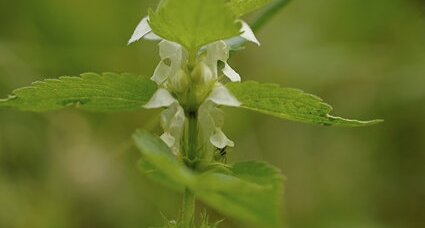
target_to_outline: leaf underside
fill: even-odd
[[[235,15],[240,16],[249,13],[262,7],[272,2],[274,0],[230,0],[228,4],[229,4],[231,8]]]
[[[330,115],[332,108],[331,106],[323,102],[319,97],[309,94],[297,89],[283,88],[275,84],[262,84],[251,81],[241,83],[228,83],[226,86],[237,99],[242,103],[241,107],[247,109],[293,121],[329,126],[333,126],[356,127],[376,124],[383,121],[381,120],[363,121],[347,119]]]
[[[134,141],[142,154],[142,160],[139,167],[149,178],[175,190],[181,191],[185,188],[189,188],[196,196],[199,199],[211,207],[231,217],[267,227],[280,227],[280,218],[279,214],[282,201],[281,195],[283,191],[283,177],[279,170],[263,162],[247,162],[237,163],[229,169],[229,174],[210,172],[198,174],[190,170],[174,157],[171,151],[159,138],[144,131],[137,131],[133,136]]]
[[[155,83],[145,77],[129,74],[125,74],[105,73],[101,75],[93,73],[86,73],[78,77],[63,76],[58,79],[49,79],[42,81],[35,82],[29,87],[24,87],[16,90],[6,99],[0,100],[0,108],[8,108],[26,111],[42,112],[51,111],[73,106],[84,110],[102,112],[113,112],[134,111],[140,109],[143,105],[147,103],[157,89]]]
[[[163,0],[155,13],[152,10],[149,14],[150,20],[150,25],[153,31],[162,38],[179,43],[190,51],[196,51],[201,47],[209,43],[219,40],[224,40],[239,35],[240,24],[235,22],[236,18],[230,7],[226,4],[225,0]]]

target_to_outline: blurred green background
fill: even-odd
[[[226,132],[237,144],[230,154],[230,161],[260,159],[268,161],[282,169],[286,177],[284,218],[289,227],[302,228],[425,228],[425,2],[418,0],[294,0],[257,35],[263,45],[259,48],[250,44],[245,51],[234,56],[231,63],[241,74],[243,79],[278,83],[286,87],[296,87],[320,96],[334,106],[336,115],[361,119],[383,118],[387,122],[377,126],[354,129],[320,127],[294,123],[240,110],[226,109]],[[0,111],[0,228],[108,228],[161,226],[162,222],[159,211],[172,218],[177,215],[180,204],[180,196],[148,180],[139,173],[136,166],[139,154],[132,146],[129,136],[138,128],[150,129],[159,134],[157,111],[142,111],[137,113],[97,114],[70,109],[46,114],[23,113],[12,111]],[[125,46],[135,27],[148,8],[156,5],[156,1],[126,0],[0,0],[0,96],[4,97],[15,88],[28,85],[33,81],[65,75],[77,75],[83,72],[130,72],[150,75],[159,61],[156,43],[146,42]],[[227,218],[222,227],[240,228],[249,226]],[[214,218],[222,218],[217,213]]]

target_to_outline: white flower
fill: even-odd
[[[200,107],[199,110],[198,119],[199,129],[202,136],[205,140],[210,142],[214,147],[222,149],[227,146],[232,147],[235,145],[221,130],[224,124],[224,118],[223,111],[218,108],[219,105],[229,106],[236,107],[240,106],[240,102],[228,91],[226,87],[219,83],[217,84],[208,97]]]
[[[160,120],[162,128],[164,129],[164,133],[161,135],[161,139],[172,149],[173,153],[177,155],[180,150],[180,143],[184,133],[184,127],[186,120],[184,110],[180,105],[178,101],[169,93],[169,91],[163,88],[159,88],[156,92],[152,97],[148,103],[143,108],[152,109],[164,107],[168,108],[161,113],[161,118]]]
[[[187,55],[185,51],[182,46],[176,43],[165,40],[162,40],[159,44],[159,50],[161,61],[156,68],[153,75],[151,79],[157,83],[158,85],[162,85],[166,80],[172,77],[177,74],[179,70],[181,70],[183,65],[187,62]],[[166,60],[170,60],[170,64],[166,64]]]
[[[229,48],[227,44],[223,41],[218,41],[213,43],[206,46],[206,53],[205,64],[209,66],[213,73],[214,78],[217,79],[218,75],[218,61],[220,61],[224,63],[224,67],[222,70],[223,74],[228,77],[231,81],[236,82],[241,81],[241,78],[239,74],[231,68],[227,61],[229,57]]]

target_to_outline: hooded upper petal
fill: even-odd
[[[217,83],[217,84],[211,92],[207,99],[213,102],[218,105],[222,105],[226,106],[237,107],[241,105],[241,104],[228,90],[225,86],[219,83]]]
[[[156,41],[158,41],[164,39],[160,37],[153,32],[150,32],[146,34],[143,38],[147,40]]]
[[[161,88],[156,91],[147,104],[146,103],[143,107],[147,109],[152,109],[164,107],[168,107],[170,106],[174,103],[178,103],[178,101],[173,97],[169,91],[163,88]]]
[[[218,61],[221,61],[226,62],[229,57],[229,51],[227,46],[225,42],[223,41],[217,41],[206,46],[206,52],[205,63],[209,66],[212,71],[214,76],[217,78],[218,74]]]
[[[157,85],[162,85],[168,78],[171,72],[171,67],[167,65],[164,61],[161,61],[157,66],[151,78],[152,81],[156,82]]]
[[[144,17],[137,26],[133,34],[128,42],[128,44],[134,43],[135,42],[139,40],[152,31],[148,21],[149,21],[149,17]]]
[[[140,21],[135,30],[133,34],[128,42],[128,44],[131,44],[143,38],[147,40],[154,40],[152,41],[162,40],[162,38],[155,34],[152,30],[149,24],[149,17],[147,16]]]
[[[246,22],[242,20],[237,20],[240,21],[242,25],[241,30],[240,29],[241,34],[240,36],[248,41],[252,42],[258,45],[259,46],[261,45],[251,28]]]

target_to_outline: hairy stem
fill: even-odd
[[[185,113],[188,119],[188,125],[186,139],[185,137],[186,151],[185,155],[186,157],[186,165],[190,168],[194,168],[194,160],[199,156],[197,148],[198,144],[198,121],[197,110],[190,110]],[[195,195],[189,190],[191,189],[186,188],[184,193],[183,202],[182,217],[181,219],[182,223],[182,227],[186,228],[190,228],[194,227],[195,217],[195,201],[196,203]]]
[[[192,162],[197,155],[197,141],[198,133],[197,126],[198,128],[197,121],[198,121],[196,112],[189,112],[188,114],[189,124],[188,128],[187,147],[187,152],[186,154],[188,162],[187,165],[192,167]],[[195,209],[195,196],[190,190],[186,188],[183,199],[182,222],[182,227],[189,228],[194,227]]]
[[[195,160],[198,154],[197,148],[198,144],[198,123],[197,112],[195,111],[191,111],[187,114],[188,118],[188,130],[187,145],[188,143],[187,149],[187,153],[186,155],[188,160],[191,162]]]
[[[195,209],[195,197],[193,193],[188,189],[186,189],[184,193],[183,203],[182,218],[182,227],[187,228],[192,228],[194,227]]]

